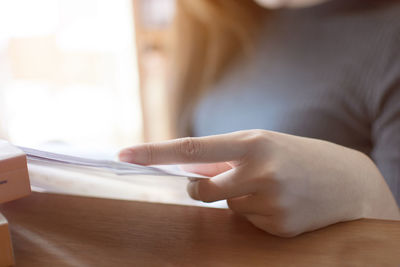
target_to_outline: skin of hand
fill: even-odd
[[[193,199],[209,202],[226,199],[231,210],[244,216],[257,227],[275,235],[286,237],[296,236],[301,233],[314,230],[334,223],[362,218],[400,219],[399,209],[385,181],[372,160],[361,152],[325,141],[262,130],[248,130],[219,135],[194,138],[185,138],[156,143],[144,144],[125,149],[120,152],[120,160],[143,165],[164,164],[186,164],[183,169],[212,177],[208,179],[201,179],[188,182],[188,192]]]

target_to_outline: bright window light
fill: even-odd
[[[115,149],[142,141],[142,127],[135,42],[134,38],[133,11],[130,0],[40,0],[34,1],[26,0],[0,1],[0,59],[0,118],[3,135],[15,144],[34,147],[38,147],[51,143],[66,144],[81,147],[100,149]]]

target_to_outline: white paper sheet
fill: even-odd
[[[117,175],[140,175],[173,176],[195,178],[210,178],[208,177],[183,171],[174,165],[170,165],[144,166],[122,162],[107,160],[101,160],[78,157],[50,152],[23,147],[17,147],[26,153],[28,162],[31,161],[37,164],[41,162],[49,164],[50,163],[67,165],[92,169],[100,170],[116,174]]]

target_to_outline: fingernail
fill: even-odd
[[[130,162],[134,161],[133,154],[128,150],[124,150],[119,153],[119,160],[125,162]]]
[[[199,181],[192,181],[194,182],[189,182],[187,188],[188,194],[189,192],[190,197],[196,200],[200,200],[199,195]]]

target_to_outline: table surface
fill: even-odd
[[[9,219],[17,266],[201,266],[390,266],[400,266],[400,222],[372,220],[361,220],[337,224],[320,230],[288,239],[275,237],[255,228],[245,220],[228,210],[162,204],[40,193],[34,193],[29,197],[0,205],[0,211]]]

